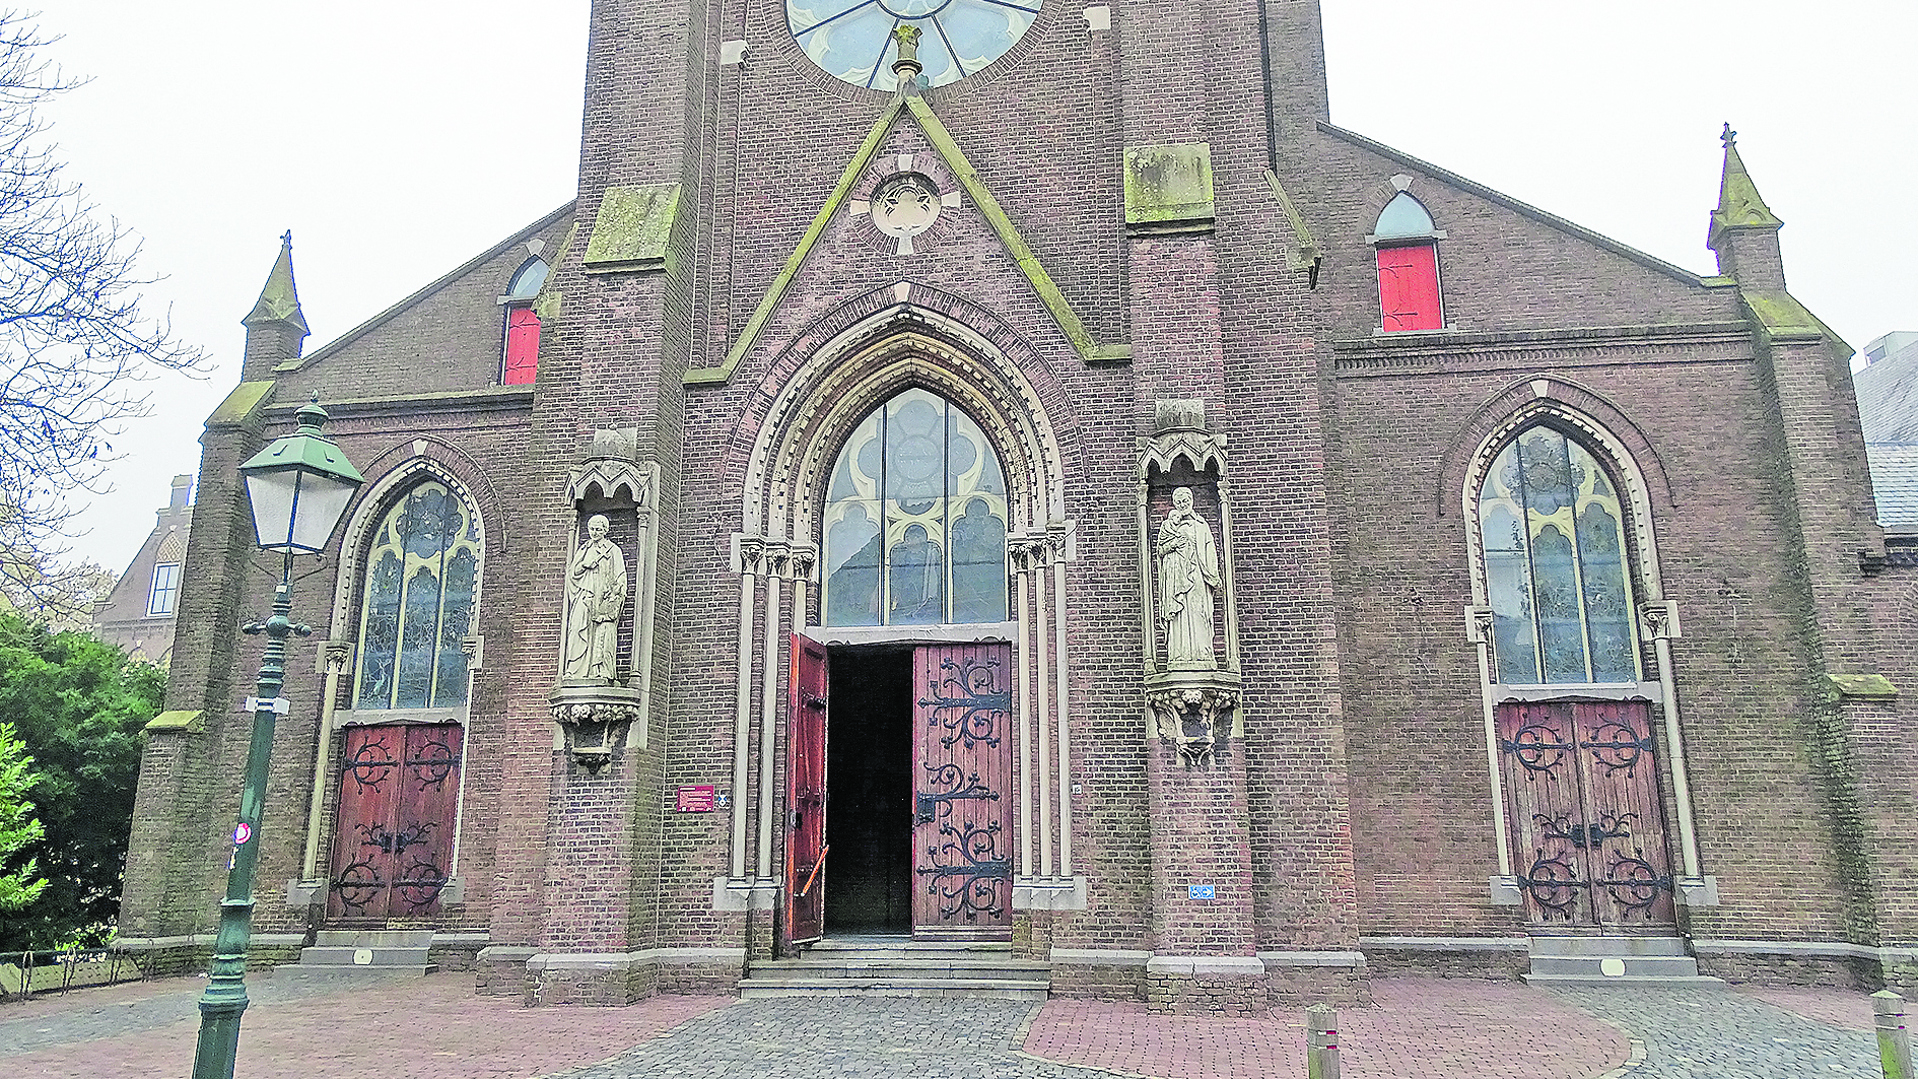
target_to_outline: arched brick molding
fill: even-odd
[[[1466,491],[1467,473],[1490,436],[1502,431],[1508,435],[1539,419],[1579,434],[1590,444],[1594,438],[1616,446],[1615,454],[1622,454],[1644,481],[1648,503],[1669,508],[1678,504],[1671,482],[1652,443],[1622,409],[1597,392],[1561,377],[1538,375],[1519,380],[1481,405],[1452,435],[1439,469],[1433,505],[1435,514],[1441,518],[1460,506],[1461,492]]]

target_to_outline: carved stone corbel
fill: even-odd
[[[1232,718],[1240,703],[1241,691],[1238,675],[1226,672],[1215,672],[1208,676],[1195,676],[1187,671],[1161,677],[1148,685],[1145,698],[1156,722],[1158,737],[1176,746],[1188,768],[1209,768],[1215,757],[1217,748],[1225,744],[1230,733]]]
[[[320,650],[320,674],[342,675],[351,670],[355,646],[355,642],[348,640],[329,640],[322,643]]]
[[[624,742],[632,723],[641,719],[640,695],[637,690],[616,686],[560,686],[549,699],[552,717],[563,731],[566,750],[573,761],[594,774],[605,766]]]
[[[1646,640],[1670,640],[1681,636],[1675,602],[1667,601],[1648,601],[1640,605],[1639,612],[1643,634]]]

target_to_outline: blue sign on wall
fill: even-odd
[[[1215,886],[1210,884],[1191,884],[1189,888],[1189,899],[1195,901],[1215,901]]]

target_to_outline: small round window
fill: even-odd
[[[978,72],[1005,54],[1030,28],[1043,0],[787,0],[788,19],[794,38],[812,61],[837,78],[867,88],[892,89],[891,65],[898,55],[894,29],[910,24],[921,30],[917,54],[925,77],[933,87],[948,84]]]

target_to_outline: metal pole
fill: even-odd
[[[1909,1033],[1905,1023],[1905,997],[1895,992],[1887,990],[1872,994],[1875,1016],[1875,1023],[1884,1079],[1913,1079],[1913,1064]]]
[[[209,973],[209,984],[199,1001],[202,1018],[192,1074],[193,1079],[233,1079],[241,1017],[249,1003],[243,982],[250,936],[254,875],[260,843],[259,832],[278,702],[284,684],[286,644],[289,635],[308,636],[311,629],[291,622],[290,575],[291,553],[284,554],[281,580],[275,591],[272,616],[265,622],[244,626],[243,633],[267,635],[258,678],[257,697],[248,758],[242,786],[238,820],[232,836],[232,855]]]
[[[1340,1079],[1340,1065],[1336,1009],[1328,1004],[1316,1004],[1306,1008],[1307,1041],[1307,1079]]]

